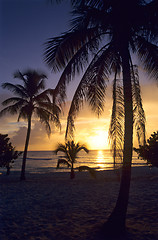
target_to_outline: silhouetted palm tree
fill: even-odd
[[[72,180],[75,176],[74,168],[74,164],[76,161],[77,154],[82,150],[84,150],[87,154],[89,151],[86,146],[79,143],[75,143],[74,141],[68,141],[64,143],[66,144],[58,144],[57,149],[56,147],[55,153],[57,154],[59,151],[64,153],[66,158],[67,159],[58,159],[57,167],[58,169],[60,165],[68,165],[66,166],[71,167],[71,172],[70,177]]]
[[[70,110],[68,118],[68,123],[67,134],[72,133],[74,128],[74,120],[78,111],[82,106],[84,99],[88,102],[94,112],[100,115],[104,108],[104,102],[106,87],[110,75],[114,76],[113,94],[114,98],[112,117],[110,131],[114,156],[117,152],[116,149],[122,149],[123,159],[122,174],[118,199],[116,205],[105,226],[105,229],[111,231],[114,227],[115,233],[122,232],[125,228],[125,223],[129,194],[131,174],[131,168],[133,144],[133,122],[135,124],[139,140],[145,143],[145,118],[140,95],[139,78],[133,63],[133,54],[137,55],[145,70],[153,77],[158,79],[158,49],[157,45],[158,33],[158,0],[148,1],[132,0],[128,1],[124,0],[87,0],[81,1],[72,1],[74,18],[71,22],[72,26],[70,30],[59,37],[55,37],[49,40],[46,44],[45,59],[49,66],[55,71],[64,70],[58,83],[56,89],[56,94],[59,93],[56,99],[61,101],[65,96],[67,84],[71,81],[76,74],[84,70],[84,74],[75,93]],[[89,64],[88,69],[84,68]]]
[[[20,79],[23,83],[23,85],[17,84],[15,85],[11,83],[2,83],[2,87],[11,91],[18,97],[13,97],[9,98],[2,102],[2,105],[7,106],[0,113],[0,117],[7,113],[14,114],[18,114],[18,122],[21,118],[27,120],[28,124],[27,133],[24,151],[23,156],[22,168],[21,173],[21,180],[25,180],[25,169],[27,153],[29,143],[31,128],[31,120],[34,113],[39,119],[41,123],[45,125],[48,134],[52,133],[51,132],[50,122],[52,121],[58,127],[60,127],[60,123],[59,118],[60,109],[58,106],[51,102],[49,95],[53,93],[53,90],[48,89],[44,91],[42,91],[45,87],[45,83],[46,75],[33,70],[29,70],[23,73],[19,71],[14,74],[14,77]]]

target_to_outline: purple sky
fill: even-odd
[[[48,38],[56,36],[67,30],[69,26],[70,8],[69,1],[65,1],[61,4],[52,4],[47,0],[0,0],[0,84],[9,81],[9,82],[13,81],[13,73],[17,70],[24,71],[28,68],[36,69],[40,69],[44,71],[49,78],[47,86],[50,87],[54,87],[58,77],[52,74],[44,62],[43,59],[44,46],[43,45]],[[0,87],[0,94],[4,91]]]

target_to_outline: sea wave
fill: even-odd
[[[37,161],[44,160],[44,161],[47,160],[52,160],[52,158],[44,158],[36,157],[30,158],[32,157],[27,157],[27,160],[37,160],[35,161],[39,160]]]

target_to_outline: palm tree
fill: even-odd
[[[58,159],[57,167],[58,169],[60,165],[66,165],[71,168],[70,178],[73,179],[75,176],[74,168],[74,164],[76,161],[77,154],[82,150],[84,150],[87,154],[89,151],[86,146],[79,143],[80,142],[76,143],[73,141],[68,141],[64,143],[66,144],[58,144],[57,149],[56,147],[55,153],[57,154],[59,151],[64,153],[66,158],[67,159]],[[79,168],[80,172],[82,169],[83,168]],[[86,170],[88,170],[87,168]]]
[[[48,89],[44,91],[42,91],[45,87],[45,82],[46,76],[42,73],[33,70],[29,70],[23,73],[18,71],[14,74],[14,78],[17,78],[23,82],[23,85],[17,84],[15,85],[11,83],[2,83],[2,87],[11,91],[17,96],[9,98],[2,102],[2,105],[7,106],[0,113],[0,117],[7,113],[9,113],[13,115],[18,113],[18,122],[21,118],[28,121],[27,135],[26,138],[24,151],[23,155],[23,159],[20,179],[25,181],[25,171],[27,152],[29,143],[31,128],[31,120],[34,113],[39,119],[41,123],[45,125],[48,136],[51,132],[50,121],[53,121],[56,126],[60,128],[60,124],[59,117],[60,109],[58,106],[51,102],[49,95],[53,93],[53,90]]]
[[[67,134],[72,135],[74,128],[74,120],[82,106],[84,101],[87,101],[93,111],[100,115],[104,108],[104,102],[107,83],[111,75],[114,79],[114,89],[113,94],[114,98],[112,118],[110,128],[110,134],[112,141],[112,147],[114,151],[114,156],[118,152],[123,154],[122,159],[123,159],[122,172],[119,195],[114,209],[107,222],[104,227],[107,231],[114,232],[110,230],[115,228],[115,233],[121,232],[125,230],[125,222],[129,196],[133,143],[133,122],[135,125],[139,141],[145,142],[145,118],[140,93],[139,79],[133,63],[134,59],[132,55],[136,55],[143,66],[150,76],[158,79],[158,48],[157,44],[158,32],[158,0],[149,1],[133,0],[128,1],[124,0],[83,0],[78,1],[72,1],[73,10],[72,12],[74,17],[71,22],[72,28],[60,36],[49,39],[46,44],[45,56],[45,60],[52,70],[57,71],[64,70],[56,87],[56,101],[64,100],[67,85],[74,77],[78,73],[84,72],[76,91],[69,112]]]

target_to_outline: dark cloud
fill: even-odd
[[[48,147],[49,148],[50,143],[51,145],[51,139],[53,135],[57,134],[59,135],[59,130],[56,130],[54,127],[52,130],[52,136],[48,137],[47,133],[44,126],[39,122],[41,121],[32,121],[32,125],[33,125],[31,130],[29,146],[30,149],[37,149],[42,150]],[[20,150],[24,149],[25,142],[27,131],[27,127],[20,127],[18,130],[13,133],[13,137],[11,139],[14,145],[17,146]]]

